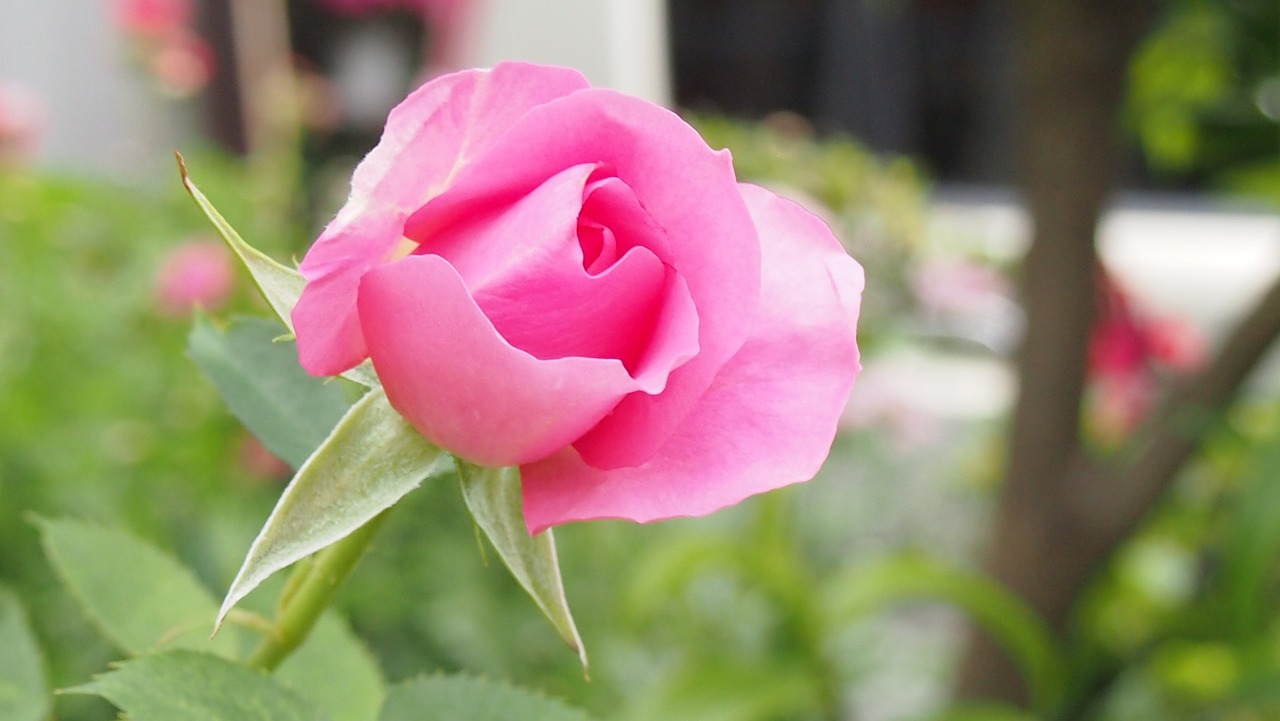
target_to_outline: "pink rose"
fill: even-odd
[[[165,256],[156,274],[156,296],[160,312],[170,317],[184,317],[197,307],[212,311],[224,305],[234,289],[236,278],[234,260],[224,243],[208,239],[188,240]]]
[[[477,465],[521,467],[525,517],[531,532],[578,519],[622,518],[640,521],[705,514],[754,494],[811,478],[825,459],[859,366],[855,336],[863,274],[824,224],[798,205],[736,180],[728,153],[711,151],[694,130],[666,109],[608,90],[594,89],[573,70],[513,63],[441,77],[423,86],[392,111],[380,143],[356,169],[351,197],[305,257],[300,269],[309,282],[293,313],[301,362],[314,375],[336,375],[370,357],[392,404],[430,441]]]
[[[22,166],[35,155],[41,136],[46,125],[47,110],[42,100],[28,87],[0,81],[0,171],[9,166]]]
[[[190,0],[114,0],[110,7],[113,23],[125,33],[156,37],[164,36],[184,30],[192,23],[195,15],[195,8]]]

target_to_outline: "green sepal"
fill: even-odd
[[[249,272],[263,296],[284,325],[293,333],[291,313],[303,291],[306,281],[298,271],[281,264],[247,243],[198,188],[189,176],[183,157],[175,153],[183,184],[188,192],[230,248],[240,259]]]
[[[522,499],[518,467],[493,468],[474,466],[458,460],[457,468],[465,502],[476,523],[484,532],[515,578],[528,593],[559,634],[578,654],[585,673],[588,668],[587,654],[569,609],[563,586],[553,534],[549,529],[535,536],[529,534],[521,509]]]
[[[306,285],[306,280],[299,272],[280,263],[248,244],[214,206],[190,178],[182,154],[175,153],[184,186],[199,207],[226,243],[242,262],[263,296],[290,334],[295,333],[291,314]],[[370,362],[365,362],[343,373],[342,377],[371,388],[379,386],[379,382]]]
[[[427,441],[392,408],[381,389],[371,390],[349,410],[320,447],[305,462],[283,494],[251,548],[218,613],[216,625],[220,625],[234,605],[273,573],[347,536],[404,496],[428,477],[450,469],[449,456]]]

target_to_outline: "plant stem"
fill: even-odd
[[[247,663],[252,667],[267,671],[274,670],[303,642],[344,581],[354,568],[386,520],[390,511],[389,507],[355,531],[317,554],[311,562],[300,565],[289,583],[290,594],[283,599],[271,632],[248,658]]]

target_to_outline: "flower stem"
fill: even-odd
[[[387,508],[351,534],[318,553],[310,562],[300,564],[289,581],[286,595],[282,597],[281,605],[271,631],[247,660],[249,666],[267,671],[274,670],[303,642],[342,584],[368,548],[391,511]]]

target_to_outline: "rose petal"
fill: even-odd
[[[855,330],[863,278],[861,268],[844,252],[825,225],[797,205],[754,186],[743,186],[741,191],[759,231],[763,250],[761,300],[751,337],[721,371],[667,443],[647,463],[608,471],[590,466],[573,447],[522,468],[525,519],[532,533],[568,521],[618,517],[643,522],[671,517],[706,514],[755,494],[811,478],[826,458],[859,366]]]
[[[665,231],[647,211],[632,189],[616,176],[595,178],[586,189],[580,223],[607,231],[607,236],[590,255],[584,245],[584,266],[593,273],[599,272],[633,247],[644,247],[651,250],[661,259],[670,262],[672,258]]]
[[[490,466],[516,465],[546,456],[573,441],[612,409],[619,399],[639,388],[619,360],[587,358],[540,360],[506,343],[477,307],[458,274],[445,259],[431,255],[412,256],[371,270],[360,283],[359,314],[373,362],[392,405],[430,441],[476,464]]]
[[[608,90],[590,89],[556,99],[528,112],[476,162],[461,170],[438,211],[440,223],[474,212],[478,204],[521,197],[556,170],[587,162],[608,167],[632,191],[665,234],[670,257],[665,259],[686,283],[699,317],[698,355],[671,373],[665,390],[659,395],[637,394],[624,400],[613,413],[575,444],[588,462],[604,469],[637,464],[649,457],[666,441],[708,386],[721,366],[744,342],[758,297],[760,258],[756,233],[736,185],[729,154],[710,150],[693,129],[668,110]]]
[[[420,221],[414,232],[432,228],[414,253],[428,253],[445,258],[457,270],[481,310],[510,344],[542,360],[575,356],[620,359],[647,393],[662,392],[670,372],[697,353],[698,316],[683,280],[646,247],[634,243],[607,268],[589,272],[578,239],[580,220],[590,209],[592,191],[587,186],[596,166],[583,164],[564,170],[509,205],[481,212],[477,204],[474,214],[449,224],[435,220],[435,203],[430,203],[414,216]]]
[[[444,76],[422,86],[392,111],[378,146],[361,162],[353,177],[351,197],[310,250],[299,269],[309,282],[293,313],[302,366],[315,375],[332,375],[345,371],[368,356],[356,311],[356,292],[362,274],[387,260],[402,240],[405,218],[450,185],[451,178],[486,150],[523,115],[536,106],[589,86],[584,77],[572,70],[506,62],[489,71],[470,71]]]

